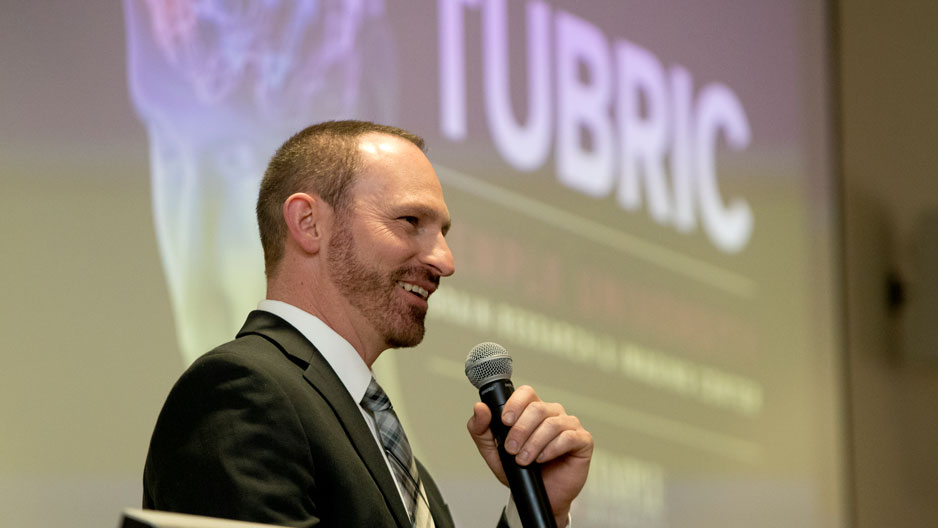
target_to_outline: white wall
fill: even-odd
[[[919,216],[927,210],[938,210],[938,1],[884,2],[869,0],[841,0],[839,7],[839,34],[842,158],[845,226],[846,308],[852,460],[855,480],[856,528],[938,526],[938,362],[917,361],[905,355],[900,328],[902,313],[890,314],[885,301],[885,278],[888,271],[896,268],[907,281],[937,280],[935,270],[917,274],[912,262],[912,231]]]

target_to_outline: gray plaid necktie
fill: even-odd
[[[372,378],[361,403],[362,407],[372,412],[382,445],[386,452],[396,480],[403,491],[405,508],[414,526],[433,526],[428,507],[424,499],[423,488],[408,440],[387,396],[376,380]]]

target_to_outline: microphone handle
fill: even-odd
[[[509,428],[501,420],[502,411],[506,402],[514,390],[511,380],[497,380],[480,388],[480,398],[489,408],[492,414],[491,429],[495,437],[501,462],[521,521],[524,528],[556,528],[556,524],[542,478],[540,464],[533,462],[526,466],[519,466],[514,457],[505,450],[504,444]]]

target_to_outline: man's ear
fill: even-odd
[[[294,193],[285,200],[283,207],[283,214],[288,232],[288,238],[306,253],[313,254],[318,253],[322,242],[325,238],[325,232],[332,210],[330,206],[317,196],[304,193]]]

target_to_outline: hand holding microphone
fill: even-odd
[[[502,346],[492,343],[482,343],[473,349],[466,361],[466,373],[470,380],[480,391],[482,402],[476,404],[467,427],[481,454],[499,480],[510,487],[524,527],[565,525],[570,505],[585,483],[593,447],[592,437],[582,426],[576,417],[568,415],[560,404],[542,402],[531,387],[521,386],[515,391],[510,379],[512,369],[511,358]]]

